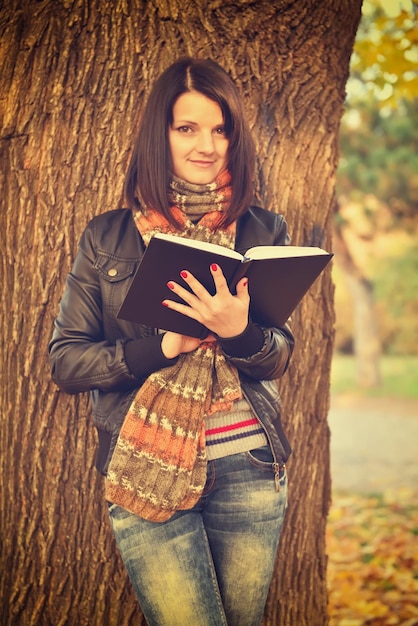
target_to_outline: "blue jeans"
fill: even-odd
[[[251,451],[237,454],[209,462],[207,481],[203,495],[192,510],[177,512],[168,522],[158,523],[148,522],[116,505],[110,505],[109,512],[118,547],[143,612],[149,626],[257,626],[261,622],[274,568],[276,552],[287,503],[287,483],[285,467],[280,472],[280,491],[276,491],[270,448],[264,447]]]

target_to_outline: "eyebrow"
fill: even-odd
[[[188,120],[178,119],[180,120],[173,119],[173,122],[178,123],[187,124],[196,125],[197,123],[196,121]]]
[[[186,125],[197,126],[200,124],[196,121],[183,119],[177,119],[173,118],[173,120],[172,124],[181,125]],[[214,125],[213,128],[225,127],[225,123],[222,119],[222,121]]]

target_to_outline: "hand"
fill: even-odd
[[[237,295],[231,294],[222,271],[219,265],[213,264],[210,269],[216,289],[215,295],[211,295],[191,273],[185,270],[181,272],[181,277],[191,289],[192,293],[177,283],[173,282],[168,283],[168,287],[182,299],[187,304],[182,304],[169,300],[164,300],[163,304],[174,310],[200,322],[212,332],[222,338],[234,337],[242,333],[245,329],[248,323],[250,298],[248,291],[248,282],[246,278],[241,279],[237,285]]]
[[[202,343],[216,341],[215,337],[210,335],[203,340],[168,331],[163,336],[161,344],[161,348],[163,353],[166,358],[171,359],[176,357],[182,353],[188,353],[193,351]]]

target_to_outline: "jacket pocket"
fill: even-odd
[[[95,270],[99,273],[100,277],[110,283],[116,283],[127,278],[133,274],[136,268],[137,262],[132,259],[123,259],[104,253],[98,254],[94,264]]]
[[[124,259],[103,253],[97,255],[93,268],[97,271],[100,279],[102,292],[102,301],[106,308],[106,312],[111,314],[116,315],[126,295],[128,289],[130,285],[138,263],[133,259]]]

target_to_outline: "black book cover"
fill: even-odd
[[[182,270],[190,271],[213,295],[214,291],[213,279],[210,270],[210,265],[215,262],[221,267],[232,293],[237,282],[244,276],[248,277],[251,302],[250,313],[252,320],[264,326],[282,326],[287,320],[312,284],[329,262],[333,255],[317,248],[279,247],[265,247],[266,252],[277,256],[284,252],[285,257],[261,258],[254,260],[244,257],[235,251],[212,245],[213,251],[195,248],[202,243],[168,236],[154,236],[150,242],[118,314],[118,318],[194,337],[204,338],[208,332],[202,324],[162,305],[162,301],[166,299],[181,301],[167,286],[168,281],[174,281],[187,288],[186,284],[179,275]],[[263,252],[263,246],[252,249]],[[297,256],[288,256],[294,251]],[[247,254],[251,255],[251,249]]]

